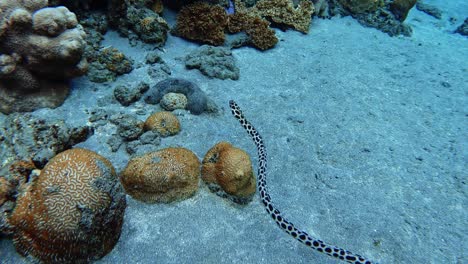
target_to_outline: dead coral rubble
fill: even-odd
[[[82,75],[87,71],[87,63],[83,55],[85,44],[85,34],[82,28],[78,23],[76,16],[65,7],[47,7],[47,0],[22,0],[20,1],[0,1],[0,112],[7,113],[22,111],[31,111],[43,107],[58,107],[68,95],[68,82],[71,78]]]

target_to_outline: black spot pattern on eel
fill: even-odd
[[[268,193],[266,181],[267,159],[266,149],[262,138],[252,124],[244,117],[240,108],[232,99],[229,103],[232,115],[236,118],[251,137],[257,147],[259,164],[258,169],[258,188],[262,202],[266,210],[280,228],[297,240],[311,248],[335,258],[343,260],[350,263],[359,264],[369,264],[375,263],[361,256],[344,249],[331,245],[311,236],[304,231],[300,230],[291,222],[284,218],[279,210],[275,208]]]

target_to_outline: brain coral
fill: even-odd
[[[87,62],[83,55],[85,46],[85,33],[74,14],[64,7],[47,7],[47,0],[23,0],[19,1],[0,1],[0,111],[6,113],[21,111],[31,111],[41,107],[56,107],[62,103],[68,92],[68,82],[70,78],[84,74],[87,69]]]
[[[175,135],[180,132],[180,123],[176,116],[170,112],[166,111],[158,112],[153,114],[147,118],[144,124],[144,128],[146,131],[150,130],[158,133],[161,137],[165,137]]]
[[[116,175],[113,167],[108,160],[94,152],[83,149],[71,149],[58,154],[48,162],[41,172],[39,177],[35,178],[18,199],[16,206],[9,220],[14,229],[13,241],[18,252],[27,257],[31,257],[46,263],[81,263],[100,258],[110,252],[118,240],[120,235],[126,203],[125,195]]]
[[[188,149],[182,148],[166,148],[155,152],[151,152],[141,156],[131,159],[124,170],[121,175],[121,181],[127,193],[137,200],[149,203],[162,202],[166,203],[187,198],[194,194],[198,189],[198,185],[200,170],[200,163],[196,155]]]
[[[211,190],[218,191],[217,184],[229,195],[219,194],[222,196],[226,196],[236,202],[241,203],[245,203],[250,201],[256,189],[256,180],[252,168],[252,164],[249,155],[244,151],[238,148],[234,147],[228,142],[220,142],[210,149],[205,156],[202,162],[202,178],[206,184],[207,183]]]

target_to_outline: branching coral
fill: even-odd
[[[85,34],[82,28],[78,23],[75,15],[63,7],[47,8],[47,1],[22,0],[20,1],[0,1],[0,111],[7,113],[18,111],[30,111],[40,107],[56,107],[62,103],[68,92],[68,80],[73,77],[86,73],[87,63],[83,56],[85,44],[84,38]]]

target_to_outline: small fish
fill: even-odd
[[[254,127],[244,116],[239,106],[231,99],[229,103],[232,115],[236,118],[251,137],[257,147],[259,164],[258,167],[258,189],[263,204],[269,214],[280,228],[297,240],[311,248],[335,258],[356,264],[368,264],[375,263],[361,256],[344,249],[331,245],[311,236],[305,232],[296,228],[294,224],[284,218],[281,213],[273,204],[267,190],[266,178],[267,162],[267,155],[265,146],[262,138]]]

